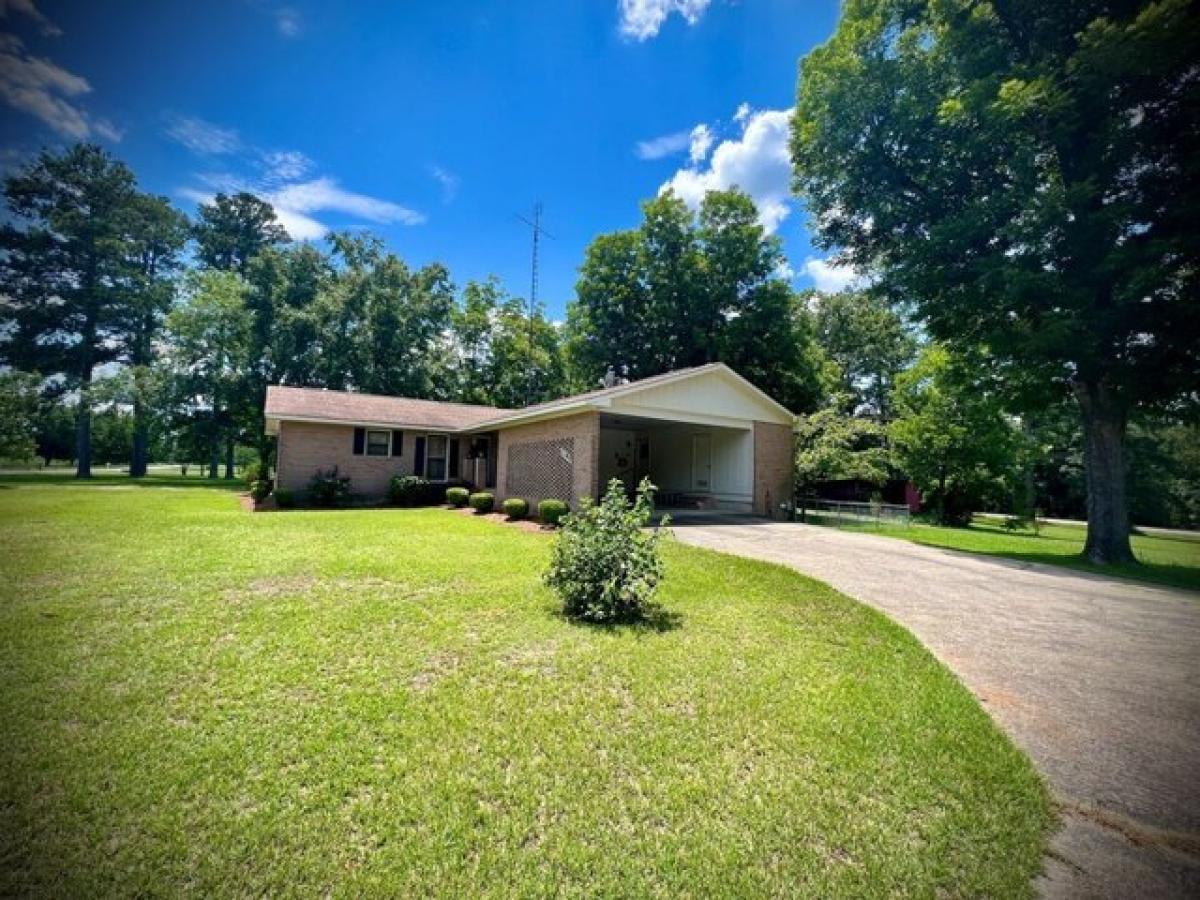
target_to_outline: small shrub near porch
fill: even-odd
[[[459,486],[447,489],[445,493],[445,497],[448,504],[457,508],[461,508],[466,506],[470,496],[470,491],[464,487]]]
[[[564,519],[562,531],[555,543],[545,581],[562,598],[564,611],[568,617],[598,623],[628,623],[645,619],[662,574],[662,562],[658,547],[661,529],[645,530],[651,516],[653,487],[647,478],[642,480],[633,504],[628,501],[623,483],[618,479],[613,479],[599,505],[585,500],[580,510]]]
[[[477,514],[486,514],[493,511],[495,504],[495,498],[493,494],[488,492],[477,492],[469,495],[469,505],[474,509]]]

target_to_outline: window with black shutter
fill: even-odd
[[[404,435],[403,431],[395,430],[392,434],[392,442],[391,455],[397,457],[403,455],[403,439]]]
[[[425,436],[417,436],[415,441],[414,458],[414,474],[418,476],[423,476],[425,468]]]
[[[452,438],[449,442],[449,478],[458,478],[460,470],[460,443],[458,438]]]
[[[353,435],[353,455],[363,455],[365,450],[365,435],[366,429],[361,427],[355,427]]]

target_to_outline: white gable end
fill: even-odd
[[[611,408],[636,416],[639,412],[675,415],[683,419],[694,417],[698,419],[715,418],[775,423],[792,425],[793,417],[730,371],[722,368],[716,368],[611,398]]]

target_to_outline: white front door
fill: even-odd
[[[711,450],[711,436],[706,434],[697,434],[692,436],[692,480],[691,487],[692,491],[711,492],[711,471],[712,467]]]

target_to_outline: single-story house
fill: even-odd
[[[724,364],[716,363],[677,371],[515,410],[464,404],[285,386],[269,386],[266,399],[266,429],[277,436],[277,486],[302,493],[317,470],[335,467],[350,478],[353,493],[382,496],[392,475],[414,474],[436,482],[464,482],[495,493],[498,500],[519,496],[534,506],[544,498],[564,499],[575,505],[583,497],[596,497],[613,477],[632,488],[646,475],[658,486],[660,506],[689,505],[776,517],[792,492],[794,414]]]

